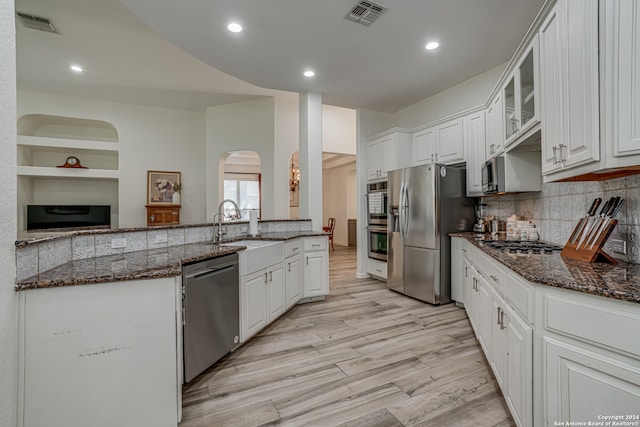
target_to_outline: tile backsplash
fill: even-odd
[[[150,249],[166,248],[170,246],[212,241],[217,225],[210,224],[199,226],[148,228],[111,230],[93,234],[78,234],[60,235],[50,239],[25,245],[21,245],[16,248],[16,275],[18,281],[28,278],[71,261],[82,259],[126,253]],[[267,220],[259,222],[259,233],[312,231],[312,220]],[[243,221],[238,223],[224,223],[225,239],[237,238],[247,236],[248,223]],[[124,247],[113,247],[113,239],[125,240]]]
[[[640,174],[631,176],[602,181],[551,183],[543,184],[542,191],[482,198],[487,205],[487,213],[505,220],[514,213],[534,223],[540,232],[540,239],[561,245],[565,244],[579,219],[585,215],[594,198],[601,197],[604,202],[615,195],[625,199],[625,204],[616,217],[619,221],[604,250],[614,258],[640,264]],[[611,250],[611,239],[617,239],[625,241],[627,245],[627,255],[616,253]]]

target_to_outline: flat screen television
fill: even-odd
[[[48,230],[73,230],[95,228],[110,228],[111,224],[111,206],[107,205],[27,205],[27,231]]]

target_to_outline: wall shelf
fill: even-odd
[[[65,168],[34,166],[17,166],[17,176],[42,177],[80,179],[96,179],[119,180],[119,170],[99,169],[87,169]]]
[[[19,135],[17,137],[17,142],[18,146],[49,148],[61,148],[72,149],[89,150],[93,152],[97,152],[101,151],[119,153],[119,143],[85,140],[58,138],[37,136]]]

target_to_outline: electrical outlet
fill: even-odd
[[[626,241],[622,240],[612,239],[610,245],[611,250],[614,252],[622,254],[626,254],[627,252],[626,245]]]
[[[156,237],[155,242],[158,243],[166,243],[168,240],[168,238],[166,234],[157,234]]]
[[[113,238],[111,244],[111,248],[114,249],[124,248],[127,246],[126,239],[127,238]]]

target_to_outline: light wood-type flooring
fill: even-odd
[[[330,252],[330,294],[325,301],[298,305],[247,343],[196,378],[183,388],[183,420],[180,427],[211,426],[386,426],[514,426],[513,421],[472,330],[464,310],[454,305],[434,306],[420,302],[388,290],[385,283],[371,279],[356,280],[356,249],[336,246],[336,250]]]

